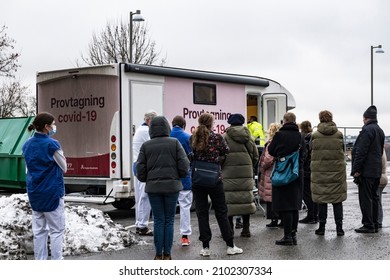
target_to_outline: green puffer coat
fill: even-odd
[[[313,202],[318,203],[337,203],[345,201],[347,197],[346,166],[345,157],[343,150],[343,135],[337,128],[336,124],[333,122],[328,122],[324,123],[319,123],[317,130],[312,135],[311,173],[311,189]]]
[[[224,138],[229,147],[229,154],[227,154],[222,166],[222,175],[225,193],[226,202],[228,207],[228,216],[243,215],[252,214],[256,211],[256,207],[254,203],[253,190],[255,185],[253,173],[253,167],[257,162],[259,157],[257,148],[247,127],[241,126],[231,126],[225,130]]]

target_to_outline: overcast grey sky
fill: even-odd
[[[326,108],[333,112],[337,126],[362,126],[362,113],[370,104],[370,46],[382,44],[385,54],[374,54],[374,103],[378,108],[378,119],[386,134],[390,135],[390,0],[242,0],[238,1],[206,0],[136,0],[71,0],[61,1],[39,0],[0,0],[0,24],[8,26],[7,34],[16,41],[16,50],[21,52],[19,77],[23,83],[29,85],[35,94],[35,72],[73,67],[82,52],[86,52],[93,33],[101,31],[109,20],[128,19],[130,11],[141,10],[148,26],[150,35],[167,59],[167,66],[260,76],[278,81],[294,95],[297,106],[294,110],[298,121],[310,120],[314,126],[318,123],[318,112]]]

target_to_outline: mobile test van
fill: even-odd
[[[79,200],[104,203],[111,203],[118,208],[131,208],[134,204],[134,200],[132,164],[134,160],[132,156],[132,138],[137,127],[142,124],[145,112],[153,110],[164,116],[170,121],[177,115],[182,115],[186,120],[188,133],[192,132],[197,125],[197,119],[204,111],[215,115],[215,132],[222,133],[228,125],[227,120],[231,113],[240,113],[247,117],[255,115],[263,125],[265,132],[271,122],[280,122],[285,112],[295,107],[294,97],[280,83],[264,78],[249,76],[156,66],[120,63],[115,64],[37,73],[37,94],[38,112],[51,112],[55,117],[58,130],[54,137],[60,141],[67,160],[68,170],[65,176],[67,192],[86,192],[95,195],[83,196],[67,196],[67,200]]]

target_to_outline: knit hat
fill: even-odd
[[[238,114],[231,114],[228,119],[228,124],[233,125],[243,125],[245,121],[244,115],[236,113]]]
[[[363,117],[369,119],[376,119],[377,117],[377,110],[376,106],[372,105],[364,112]]]

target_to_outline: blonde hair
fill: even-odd
[[[152,120],[152,119],[158,115],[157,112],[156,112],[152,110],[151,110],[147,112],[146,112],[144,116],[144,121]]]
[[[273,137],[280,128],[280,124],[278,123],[271,123],[269,126],[268,135],[269,139],[272,139]]]

